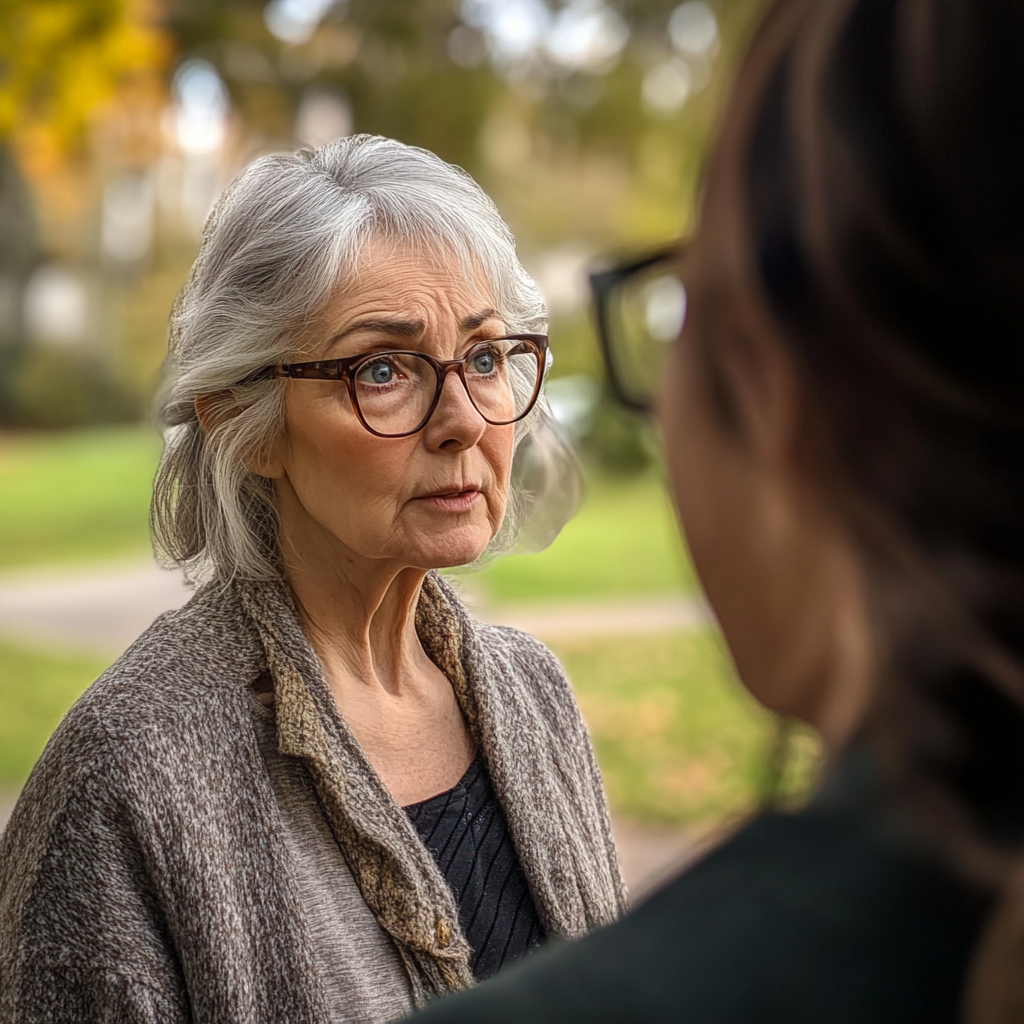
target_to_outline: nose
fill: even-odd
[[[422,433],[426,445],[434,450],[459,451],[471,448],[479,442],[487,427],[487,423],[473,404],[465,387],[454,367],[447,367],[438,403]]]

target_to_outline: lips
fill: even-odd
[[[476,485],[471,485],[464,488],[438,491],[417,497],[415,500],[440,511],[455,512],[467,511],[475,504],[477,500],[483,497],[482,492]]]

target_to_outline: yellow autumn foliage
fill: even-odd
[[[162,72],[172,52],[169,38],[156,27],[153,6],[146,0],[5,0],[0,6],[0,141],[16,139],[24,133],[33,137],[35,145],[67,154],[80,147],[90,121],[130,82]]]

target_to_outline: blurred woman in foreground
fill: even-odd
[[[528,963],[490,985],[427,1012],[425,1022],[585,1020],[721,1022],[1007,1022],[1024,1020],[1024,66],[1024,6],[976,0],[783,0],[770,11],[745,60],[710,170],[700,231],[692,247],[674,257],[690,298],[688,319],[665,372],[660,404],[675,497],[697,566],[746,686],[767,706],[816,725],[832,753],[825,783],[808,810],[760,818],[618,925]]]

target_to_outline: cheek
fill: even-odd
[[[700,438],[703,426],[695,416],[694,401],[693,361],[690,342],[685,337],[674,342],[667,364],[658,403],[659,420],[663,435],[667,467],[674,503],[687,536],[693,546],[693,535],[699,534],[698,524],[704,518],[701,514],[702,498],[707,496],[703,471]]]
[[[514,426],[506,427],[489,427],[480,444],[480,448],[491,474],[491,492],[494,497],[500,499],[503,511],[509,488],[514,449]]]
[[[320,401],[295,402],[287,411],[287,459],[286,472],[300,500],[309,513],[320,519],[343,520],[357,513],[364,522],[366,509],[383,510],[382,506],[396,500],[405,472],[411,446],[405,439],[383,440],[370,435],[332,395]]]
[[[673,498],[695,565],[713,603],[724,589],[730,589],[735,568],[743,559],[743,549],[749,534],[743,523],[750,510],[750,495],[745,493],[737,445],[724,434],[702,386],[702,368],[694,357],[692,339],[685,336],[673,346],[659,405],[659,413]]]

